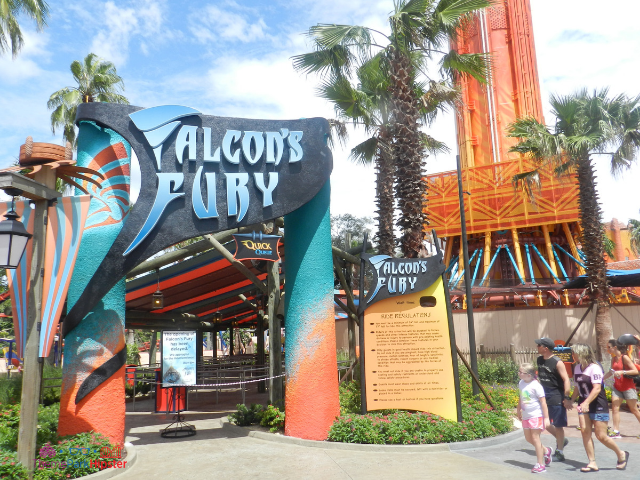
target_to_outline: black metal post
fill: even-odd
[[[361,257],[359,281],[359,304],[358,308],[359,318],[359,326],[358,330],[359,334],[359,351],[360,373],[361,401],[361,414],[365,415],[367,413],[366,400],[365,358],[364,333],[364,291],[365,269],[366,261]],[[367,233],[365,231],[363,241],[362,253],[366,253],[366,248],[368,237]]]
[[[470,271],[468,245],[466,227],[466,221],[464,205],[464,194],[462,184],[462,177],[460,156],[456,154],[458,184],[460,213],[461,221],[461,253],[463,257],[464,278],[466,291],[466,297],[469,341],[470,355],[470,365],[473,372],[478,376],[475,331],[473,313],[473,303],[472,290],[470,278]],[[472,390],[474,395],[479,394],[479,389],[475,382],[472,382]]]

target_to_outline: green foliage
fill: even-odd
[[[91,461],[108,461],[102,457],[105,448],[112,452],[113,446],[104,435],[93,432],[85,432],[63,438],[60,442],[50,444],[55,450],[55,456],[48,458],[39,454],[37,461],[42,462],[50,461],[51,465],[37,468],[34,475],[34,480],[50,480],[64,478],[76,478],[100,471],[99,467],[91,465]]]
[[[340,215],[331,215],[331,226],[332,244],[338,248],[344,250],[348,250],[362,243],[365,231],[371,239],[372,236],[371,231],[372,220],[368,217],[357,217],[350,214],[344,214]],[[346,237],[348,233],[351,238],[351,242],[348,246],[346,243]]]
[[[346,381],[339,385],[339,389],[340,411],[341,415],[351,414],[349,413],[357,414],[361,412],[361,397],[360,382],[355,380],[353,381]]]
[[[27,470],[22,464],[18,462],[16,452],[0,449],[0,478],[5,479],[12,480],[27,479]]]
[[[237,404],[237,412],[230,414],[228,417],[231,422],[239,426],[248,426],[254,424],[261,423],[262,415],[265,410],[264,406],[257,404],[251,404],[249,408],[243,404]]]
[[[15,404],[20,402],[22,387],[22,375],[15,374],[10,377],[0,376],[0,404],[4,405],[9,404]]]
[[[49,364],[45,362],[43,370],[42,397],[42,402],[44,406],[52,405],[60,401],[61,391],[61,387],[58,386],[62,384],[62,367]],[[54,388],[44,388],[45,386],[49,387],[49,386]]]
[[[151,390],[152,384],[148,382],[137,382],[135,389],[136,396],[140,395],[144,395],[148,394]],[[133,398],[134,387],[127,382],[125,384],[125,395],[130,398]]]
[[[266,409],[261,413],[260,425],[266,427],[270,427],[270,432],[276,432],[284,429],[285,419],[285,412],[280,410],[279,408],[273,405],[268,405]]]
[[[126,345],[127,350],[126,365],[140,365],[140,355],[138,346],[135,343]]]
[[[497,384],[502,385],[514,385],[518,383],[518,373],[519,366],[508,359],[498,358],[494,360],[488,359],[478,359],[478,377],[481,383],[491,385]],[[460,371],[461,377],[470,382],[471,376],[464,366],[460,362]]]
[[[608,255],[610,259],[615,260],[623,260],[621,259],[616,259],[615,256],[615,249],[616,245],[615,242],[605,235],[604,231],[603,234],[603,246],[604,252]]]
[[[7,405],[3,404],[0,408],[0,449],[13,450],[17,449],[19,419],[20,419],[20,405]],[[55,442],[57,439],[57,432],[59,412],[59,404],[44,407],[40,406],[38,414],[38,426],[36,442],[38,448],[48,442]]]
[[[385,415],[380,413],[363,415],[349,414],[338,418],[331,427],[328,438],[331,441],[350,443],[379,444],[423,444],[446,443],[471,440],[493,436],[511,431],[513,427],[509,412],[502,409],[491,410],[484,402],[476,401],[469,405],[462,405],[463,421],[459,423],[450,421],[438,416],[429,413],[401,411]]]

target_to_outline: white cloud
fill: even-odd
[[[127,8],[122,8],[116,5],[113,1],[109,1],[104,4],[104,10],[99,14],[103,24],[93,39],[90,50],[104,59],[112,62],[118,67],[125,65],[128,61],[130,44],[133,38],[154,38],[154,43],[158,44],[172,37],[171,30],[162,31],[164,16],[163,10],[164,2],[153,2],[149,0],[142,0]],[[149,43],[141,41],[140,48],[144,54],[148,55]]]
[[[6,53],[0,56],[0,80],[12,84],[18,84],[28,79],[37,77],[43,73],[42,64],[46,63],[49,53],[46,47],[49,41],[49,35],[45,32],[36,32],[22,28],[23,40],[23,47],[17,57],[13,59],[10,53]]]
[[[243,43],[247,43],[267,38],[266,32],[267,26],[263,19],[259,17],[254,17],[255,13],[247,15],[230,11],[231,5],[227,4],[224,9],[218,7],[214,5],[210,5],[199,11],[194,13],[190,16],[191,24],[189,28],[191,32],[199,42],[204,44],[220,40],[227,41],[238,41]]]

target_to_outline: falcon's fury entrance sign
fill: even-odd
[[[258,120],[207,116],[192,108],[173,105],[148,108],[102,103],[85,103],[78,107],[76,122],[89,121],[118,132],[130,143],[138,158],[141,175],[140,194],[121,231],[84,293],[67,317],[64,331],[69,332],[105,293],[132,268],[160,250],[184,240],[205,234],[262,222],[291,213],[314,198],[329,178],[332,170],[332,155],[326,144],[329,133],[328,121],[320,118],[293,120]]]
[[[397,259],[384,255],[363,255],[374,271],[374,279],[364,302],[364,336],[366,400],[367,410],[396,409],[406,409],[430,412],[451,420],[461,420],[461,415],[454,332],[449,304],[442,277],[445,268],[440,254],[434,257],[419,259]]]

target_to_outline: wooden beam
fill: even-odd
[[[334,246],[332,246],[332,250],[334,254],[343,259],[353,264],[358,265],[360,264],[360,259],[357,257]]]
[[[238,294],[237,296],[243,301],[243,303],[250,307],[254,312],[258,312],[258,310],[257,306],[249,301],[246,296],[242,294]]]
[[[282,374],[281,330],[281,321],[276,316],[278,310],[280,299],[280,295],[279,262],[269,262],[267,275],[268,293],[267,313],[269,324],[269,403],[276,405],[281,405],[284,397],[283,378],[278,376]]]
[[[526,272],[524,269],[524,265],[519,240],[517,228],[513,228],[511,229],[513,240],[513,244],[518,268],[523,279],[526,279]]]
[[[485,238],[484,261],[484,269],[483,273],[486,274],[487,271],[488,273],[490,263],[491,261],[491,232],[489,231],[485,233]]]
[[[0,175],[0,189],[11,188],[16,188],[21,190],[22,192],[21,196],[34,200],[52,200],[59,197],[63,197],[61,193],[57,191],[49,185],[44,185],[39,181],[35,181],[22,175],[12,172],[2,172]],[[44,167],[41,171],[36,174],[37,176],[49,169],[49,167]]]
[[[581,260],[572,234],[569,228],[568,223],[564,222],[566,223],[562,223],[563,230],[564,232],[572,254],[576,259]],[[585,269],[576,263],[576,265],[580,276],[585,274]]]
[[[158,257],[145,261],[127,273],[127,278],[131,278],[160,268],[164,266],[211,249],[212,247],[211,243],[205,239],[176,250],[168,252]],[[225,243],[232,239],[232,234],[252,232],[259,228],[263,233],[268,229],[265,224],[253,225],[219,232],[212,235],[219,243]],[[276,219],[276,225],[277,221],[282,219]]]
[[[555,277],[558,277],[558,273],[553,253],[552,244],[550,238],[549,230],[547,225],[541,225],[542,229],[545,243],[548,260],[548,262]],[[554,281],[555,283],[555,278]]]
[[[226,259],[258,287],[263,293],[267,293],[267,287],[241,262],[236,260],[230,252],[211,235],[204,235],[204,238],[210,242],[222,255]],[[278,266],[278,262],[271,262],[274,263]]]

